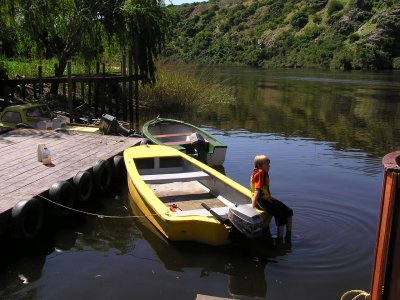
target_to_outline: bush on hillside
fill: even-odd
[[[328,4],[327,9],[328,15],[332,15],[334,13],[342,10],[343,8],[343,4],[339,1],[341,0],[330,0],[330,2]]]
[[[291,21],[292,26],[297,29],[302,29],[308,22],[308,15],[304,12],[300,12],[302,11],[295,13],[292,18]]]

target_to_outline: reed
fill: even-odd
[[[141,86],[139,92],[142,105],[146,108],[151,110],[164,112],[183,111],[202,111],[211,106],[216,104],[227,103],[232,103],[235,99],[232,88],[228,86],[218,82],[207,74],[193,75],[183,68],[176,65],[170,65],[162,64],[158,66],[156,78],[156,83],[152,86]]]
[[[183,66],[161,63],[157,65],[156,82],[154,85],[141,85],[139,91],[140,101],[142,108],[160,112],[191,111],[197,112],[202,111],[209,107],[223,103],[232,103],[235,99],[232,87],[216,81],[210,74],[204,73],[199,75],[188,72],[187,66]],[[9,78],[14,78],[19,76],[30,77],[38,77],[38,65],[42,66],[43,77],[54,76],[54,65],[58,62],[55,60],[34,60],[2,59],[0,57],[0,61],[5,69]],[[95,63],[90,66],[78,60],[72,61],[72,74],[87,74],[89,69],[93,74],[95,70]],[[115,61],[112,63],[106,63],[106,72],[113,73],[120,71],[119,64]]]

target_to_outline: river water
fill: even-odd
[[[248,187],[254,155],[264,153],[271,158],[271,190],[273,195],[294,209],[292,245],[276,246],[260,243],[237,243],[224,247],[212,247],[189,243],[168,243],[141,217],[132,217],[126,185],[100,197],[87,209],[102,214],[128,218],[100,218],[76,214],[54,226],[49,226],[44,235],[29,243],[18,243],[2,260],[0,275],[0,299],[7,299],[183,299],[195,299],[197,294],[244,299],[260,298],[271,299],[339,299],[342,294],[351,289],[362,289],[369,292],[383,173],[381,161],[385,154],[400,149],[400,72],[344,72],[289,70],[258,70],[241,67],[204,67],[190,70],[195,73],[208,76],[231,87],[237,99],[235,103],[217,104],[205,112],[193,113],[188,121],[200,126],[216,136],[228,145],[227,157],[222,170],[228,176]],[[181,114],[167,116],[183,118]],[[271,233],[276,234],[274,226]]]

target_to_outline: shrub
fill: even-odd
[[[294,28],[300,29],[304,27],[308,22],[308,16],[305,12],[301,12],[301,11],[294,14],[291,20],[291,23]]]
[[[140,87],[140,96],[145,107],[153,111],[161,111],[165,113],[181,111],[202,111],[214,104],[219,103],[232,103],[235,99],[232,90],[228,87],[218,83],[214,83],[207,73],[196,77],[180,69],[178,65],[158,65],[157,82],[152,86],[146,85]]]
[[[357,33],[351,33],[349,36],[349,40],[352,44],[353,43],[359,40],[360,38],[359,34]]]
[[[352,63],[352,67],[355,69],[380,69],[391,68],[393,64],[392,65],[391,55],[388,53],[379,49],[375,46],[370,46],[368,47],[361,47],[356,49],[354,57]]]
[[[343,9],[343,4],[338,0],[330,0],[328,4],[327,10],[328,14],[328,15],[332,15],[334,13]]]
[[[314,11],[316,11],[322,9],[326,4],[328,0],[309,0],[308,2],[308,6]]]

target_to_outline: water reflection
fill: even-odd
[[[191,68],[190,71],[201,74],[233,86],[236,91],[236,103],[224,105],[219,103],[200,115],[191,117],[192,122],[201,122],[221,129],[230,130],[239,128],[254,132],[265,132],[287,136],[309,138],[322,141],[332,141],[336,150],[358,149],[374,156],[380,156],[400,148],[400,72],[329,72],[308,70],[260,70],[232,67],[203,67]]]
[[[190,269],[191,274],[197,270],[199,278],[211,276],[212,273],[220,273],[228,276],[228,288],[230,296],[266,297],[267,293],[267,284],[265,276],[265,268],[268,263],[278,263],[277,257],[288,255],[291,250],[291,244],[278,244],[272,243],[266,239],[260,239],[252,241],[237,238],[231,245],[220,247],[215,247],[188,242],[170,242],[166,240],[146,218],[135,219],[135,225],[141,230],[143,237],[149,244],[155,254],[168,270],[180,272],[185,272],[185,269]],[[135,215],[140,216],[144,216],[131,199],[131,207]]]

